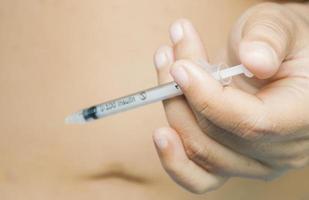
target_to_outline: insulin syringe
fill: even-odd
[[[65,122],[71,124],[81,124],[90,121],[105,117],[131,109],[145,105],[155,102],[165,100],[177,96],[184,94],[179,87],[176,82],[170,82],[162,85],[148,89],[137,92],[129,95],[112,100],[105,102],[101,104],[95,105],[72,114],[65,119]],[[243,65],[239,65],[232,67],[228,68],[211,73],[214,78],[220,81],[227,80],[232,77],[240,74],[244,74],[248,77],[253,77],[252,73],[247,70]]]

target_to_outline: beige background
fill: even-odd
[[[66,126],[63,121],[66,115],[81,108],[145,88],[156,85],[156,77],[152,62],[152,55],[157,47],[168,42],[168,27],[177,18],[186,17],[192,20],[201,34],[209,51],[210,57],[214,60],[226,43],[228,32],[236,19],[246,8],[259,1],[238,0],[112,0],[0,0],[0,186],[0,200],[39,199],[116,199],[205,199],[218,200],[261,199],[302,200],[309,199],[309,168],[293,172],[275,181],[268,183],[256,181],[235,179],[231,180],[217,191],[201,196],[193,195],[181,189],[169,179],[160,166],[151,138],[152,131],[157,127],[167,124],[161,104],[157,103],[82,126]],[[123,179],[132,176],[136,181]]]

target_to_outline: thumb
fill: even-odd
[[[240,20],[240,26],[238,31],[241,36],[238,44],[239,54],[239,58],[242,64],[243,64],[257,77],[261,79],[266,79],[275,75],[284,59],[286,58],[293,44],[296,32],[295,23],[292,22],[293,17],[289,10],[282,5],[271,3],[264,3],[248,10]]]
[[[260,135],[259,133],[263,132],[264,128],[269,122],[266,118],[266,113],[267,109],[265,109],[263,102],[255,96],[232,87],[224,87],[201,67],[197,65],[193,62],[188,60],[179,60],[173,64],[170,72],[174,79],[180,86],[186,98],[195,111],[208,119],[218,126],[224,129],[235,133],[242,137],[254,138]]]

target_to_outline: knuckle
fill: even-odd
[[[209,111],[209,105],[207,101],[199,101],[199,105],[194,106],[198,109],[198,111],[197,109],[198,113],[200,113],[205,116],[208,116],[206,115]]]
[[[257,117],[251,117],[244,119],[238,123],[233,126],[232,132],[234,132],[242,138],[246,140],[253,141],[260,139],[264,138],[262,137],[270,136],[274,131],[273,132],[273,127],[269,122],[269,120],[264,117],[257,118]]]
[[[213,99],[213,97],[208,98],[207,100],[201,95],[200,95],[202,91],[198,91],[198,88],[194,88],[196,89],[192,89],[191,92],[192,96],[196,97],[195,98],[194,101],[190,101],[192,102],[192,105],[195,110],[196,111],[204,117],[212,115],[211,110],[212,112],[209,101],[210,102],[214,102]]]
[[[219,117],[219,115],[217,114],[215,114],[216,107],[219,106],[216,102],[216,99],[218,99],[221,97],[217,94],[213,94],[212,96],[208,96],[207,99],[202,95],[200,95],[202,91],[195,91],[196,94],[194,96],[196,97],[195,102],[196,103],[192,106],[197,109],[195,110],[199,113],[203,115],[201,116],[211,116],[214,118],[215,116]],[[224,100],[221,100],[222,104],[224,104]],[[192,94],[194,92],[193,90]]]
[[[201,144],[200,141],[192,142],[192,139],[190,143],[191,144],[185,144],[186,148],[185,149],[187,155],[189,159],[197,163],[198,163],[205,169],[212,172],[214,171],[218,168],[216,162],[216,160],[211,154],[209,150],[208,152],[205,148],[206,145]]]
[[[203,156],[204,160],[207,156],[208,157],[206,152],[203,152],[201,145],[196,142],[192,140],[191,140],[189,144],[186,144],[187,148],[186,149],[186,153],[190,160],[200,160]]]
[[[196,163],[200,164],[202,168],[203,167],[206,170],[213,173],[220,173],[223,171],[224,167],[221,162],[218,162],[218,159],[209,151],[205,149],[205,146],[208,146],[197,142],[200,142],[198,141],[196,142],[192,142],[189,144],[185,144],[186,148],[185,149],[187,155],[189,159]]]
[[[274,46],[276,50],[281,43],[282,46],[282,42],[286,41],[294,35],[295,31],[295,23],[292,22],[288,16],[291,15],[284,6],[276,3],[263,3],[254,7],[248,11],[247,18],[242,33],[244,35],[251,33],[260,39],[265,40]],[[273,38],[279,41],[277,42],[273,42]]]

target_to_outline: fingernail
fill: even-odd
[[[167,147],[168,145],[168,141],[166,135],[163,133],[159,132],[154,135],[154,140],[158,148],[163,149]]]
[[[159,49],[155,55],[155,65],[157,69],[159,69],[167,64],[167,57],[163,50],[161,50]]]
[[[265,42],[257,41],[247,41],[242,43],[240,46],[240,52],[239,50],[241,60],[244,65],[248,67],[248,68],[256,77],[261,79],[265,79],[269,78],[275,74],[279,68],[281,62],[276,52],[270,45]]]
[[[174,66],[171,68],[171,72],[170,72],[176,83],[180,85],[183,88],[187,87],[187,86],[189,82],[188,74],[187,73],[183,66],[179,65],[181,66]]]
[[[266,43],[257,41],[252,41],[254,42],[246,42],[244,46],[244,52],[247,52],[247,56],[248,55],[254,59],[258,60],[260,63],[264,63],[264,66],[273,66],[279,64],[277,63],[276,63],[278,59],[277,60],[277,55],[274,49],[267,44]]]
[[[184,31],[183,33],[183,28],[180,22],[176,22],[171,26],[170,31],[170,33],[171,39],[174,44],[178,43],[183,37]]]

